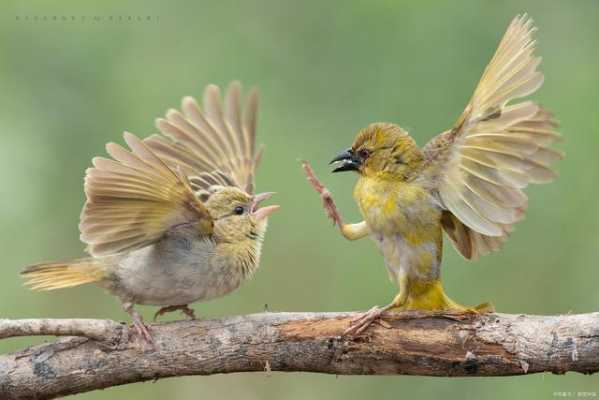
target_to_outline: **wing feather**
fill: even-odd
[[[513,100],[532,94],[543,84],[543,74],[537,70],[542,58],[534,56],[536,42],[532,36],[535,30],[531,19],[524,15],[517,17],[511,22],[490,63],[486,68],[468,105],[452,130],[443,133],[432,140],[423,148],[427,163],[426,171],[436,184],[434,189],[447,212],[442,221],[445,229],[458,251],[467,258],[472,259],[498,249],[513,229],[513,225],[524,217],[528,199],[522,190],[531,183],[545,183],[554,179],[557,175],[549,166],[563,157],[562,153],[548,147],[561,137],[556,131],[557,123],[550,112],[531,101],[507,104]]]
[[[185,97],[182,101],[181,111],[169,110],[164,118],[156,120],[156,126],[163,135],[154,135],[146,140],[147,145],[170,166],[179,166],[188,177],[194,190],[208,189],[211,185],[236,186],[250,194],[254,191],[254,175],[260,158],[256,153],[255,139],[258,99],[256,90],[251,90],[244,108],[241,103],[241,85],[236,81],[229,85],[223,103],[219,88],[214,85],[207,86],[203,94],[203,110],[193,97]]]
[[[166,231],[179,224],[192,224],[198,228],[198,234],[210,235],[212,231],[212,219],[206,209],[196,198],[186,178],[174,170],[143,142],[132,134],[125,132],[124,137],[131,151],[111,142],[105,147],[114,160],[99,157],[93,158],[93,167],[86,171],[85,186],[86,202],[82,212],[80,226],[81,240],[87,244],[89,252],[94,256],[105,256],[142,248],[160,239]]]

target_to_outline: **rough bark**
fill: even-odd
[[[573,371],[588,374],[599,371],[599,313],[556,316],[537,316],[501,314],[471,315],[405,313],[386,316],[389,327],[375,325],[357,337],[340,337],[355,313],[262,313],[204,321],[183,321],[151,325],[151,331],[156,343],[153,347],[141,341],[127,325],[112,321],[88,320],[0,320],[0,337],[32,335],[82,335],[28,348],[18,352],[0,356],[0,399],[45,399],[140,381],[176,376],[258,371],[297,371],[342,374],[383,375],[396,374],[437,376],[502,376],[544,372],[562,373]]]

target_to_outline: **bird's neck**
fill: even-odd
[[[266,224],[263,223],[239,240],[231,241],[220,241],[217,245],[219,256],[226,258],[226,262],[229,266],[238,270],[246,277],[250,277],[255,272],[259,265],[261,254],[263,238],[266,230]]]
[[[414,162],[407,166],[394,163],[386,163],[382,166],[368,167],[368,166],[364,168],[361,174],[361,177],[392,181],[396,183],[410,182],[417,178],[422,169],[422,163],[418,161],[419,162]]]

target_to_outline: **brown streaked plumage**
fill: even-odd
[[[213,231],[213,220],[205,206],[197,199],[188,182],[186,176],[170,168],[138,138],[132,134],[125,132],[124,137],[132,152],[128,151],[116,144],[110,143],[105,147],[114,160],[98,157],[92,160],[94,167],[87,170],[84,186],[87,200],[82,212],[80,224],[81,240],[88,245],[88,251],[92,256],[99,257],[135,250],[146,246],[160,239],[168,229],[181,224],[193,224],[200,235],[210,235]]]
[[[221,104],[219,87],[209,84],[204,93],[204,114],[193,97],[185,97],[182,101],[182,113],[173,109],[169,110],[165,117],[156,120],[156,127],[166,136],[154,135],[144,141],[168,163],[182,168],[189,177],[192,185],[196,190],[205,189],[214,184],[220,184],[226,186],[236,186],[248,193],[253,193],[255,170],[259,163],[261,152],[256,152],[255,142],[258,95],[255,89],[250,92],[244,114],[241,109],[241,88],[239,82],[233,82],[228,89],[225,109]]]
[[[336,171],[354,170],[360,175],[353,194],[365,220],[356,224],[344,224],[328,192],[316,178],[308,164],[304,165],[310,181],[322,197],[327,214],[335,221],[346,238],[353,240],[369,235],[374,239],[383,254],[390,278],[400,287],[400,294],[385,308],[375,307],[353,323],[346,333],[357,334],[364,330],[386,310],[415,310],[476,311],[487,310],[491,307],[485,304],[475,308],[461,306],[446,295],[440,282],[440,267],[442,251],[442,230],[446,232],[457,250],[467,259],[474,259],[498,249],[525,214],[528,199],[522,190],[529,184],[550,182],[555,176],[549,165],[563,157],[562,153],[548,147],[560,138],[552,114],[532,101],[512,102],[536,91],[543,84],[543,76],[537,69],[541,58],[534,56],[533,21],[525,15],[514,18],[465,109],[453,128],[437,136],[421,149],[408,134],[395,124],[373,123],[360,132],[351,147],[333,160],[337,165]]]
[[[24,269],[22,273],[31,289],[50,290],[95,282],[120,298],[125,310],[132,315],[136,329],[148,341],[152,341],[148,329],[133,308],[134,304],[146,304],[162,306],[156,315],[179,309],[193,317],[193,312],[187,304],[222,296],[234,290],[255,271],[258,266],[268,216],[279,206],[258,207],[259,203],[270,197],[271,193],[253,194],[254,176],[259,159],[255,150],[257,92],[252,90],[244,115],[240,102],[241,90],[239,82],[230,85],[223,108],[217,86],[207,86],[204,98],[204,112],[190,96],[183,100],[183,113],[169,110],[165,119],[159,119],[156,124],[163,135],[155,135],[143,141],[125,131],[124,138],[130,150],[113,143],[106,145],[110,158],[96,157],[86,172],[85,184],[86,202],[82,211],[80,224],[81,240],[88,245],[87,250],[91,257],[64,263],[37,264]]]

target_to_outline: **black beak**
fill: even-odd
[[[355,155],[351,148],[346,150],[335,157],[329,164],[337,163],[341,164],[331,172],[354,171],[359,171],[361,164],[361,159]]]

